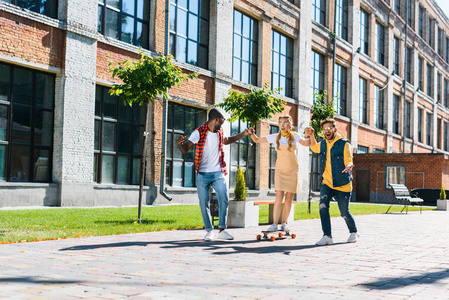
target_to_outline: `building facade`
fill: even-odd
[[[208,111],[227,96],[229,90],[248,91],[252,85],[260,87],[269,82],[272,88],[283,87],[280,95],[286,102],[284,113],[292,116],[296,130],[300,132],[308,125],[314,92],[328,91],[328,101],[333,99],[337,109],[338,131],[348,137],[356,153],[448,153],[449,91],[449,20],[433,0],[311,0],[242,1],[222,0],[104,0],[94,1],[72,0],[1,0],[0,9],[0,206],[60,205],[65,206],[130,205],[137,202],[139,170],[145,113],[140,107],[125,107],[118,98],[110,96],[108,90],[114,82],[109,71],[109,63],[138,58],[139,48],[151,55],[172,54],[177,64],[187,72],[199,72],[199,78],[170,89],[168,99],[157,98],[152,102],[149,123],[145,195],[145,204],[166,203],[168,197],[179,203],[197,203],[192,152],[184,155],[178,151],[176,140],[179,135],[188,135],[205,121]],[[232,193],[238,166],[245,170],[250,196],[255,199],[273,198],[275,149],[266,145],[255,145],[247,137],[225,148],[225,158],[229,167],[228,184]],[[298,152],[302,166],[300,201],[307,199],[310,167],[308,148],[300,148]],[[276,116],[257,125],[258,134],[264,136],[278,131]],[[247,124],[235,122],[223,126],[228,136],[245,130]]]

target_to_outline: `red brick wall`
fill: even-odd
[[[97,44],[97,56],[96,75],[98,79],[113,81],[112,77],[112,73],[109,72],[109,61],[107,56],[109,55],[112,62],[115,66],[119,62],[123,62],[123,61],[132,59],[137,60],[139,59],[139,55],[135,53],[128,51],[99,42]],[[117,79],[114,81],[118,81]]]
[[[357,170],[370,170],[370,192],[375,193],[377,188],[379,193],[392,193],[384,189],[384,179],[385,173],[380,173],[385,171],[385,165],[405,165],[406,169],[406,185],[409,190],[416,188],[440,189],[443,185],[445,189],[449,189],[449,161],[441,154],[404,154],[398,153],[396,154],[354,154],[354,192],[357,192]],[[423,173],[424,175],[424,187],[423,184]],[[371,199],[372,203],[376,199]]]
[[[61,68],[63,67],[63,56],[65,36],[65,31],[27,19],[1,11],[0,12],[0,26],[1,32],[0,53],[7,55],[16,57],[36,63]]]

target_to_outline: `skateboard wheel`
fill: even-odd
[[[270,237],[271,241],[275,241],[276,238],[273,236]]]
[[[283,237],[283,233],[279,232],[278,235],[281,239]]]
[[[261,240],[261,235],[257,235],[256,239],[257,237],[257,240]]]
[[[296,238],[296,234],[292,234],[291,236],[293,240],[294,239]]]

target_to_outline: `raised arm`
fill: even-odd
[[[265,138],[267,137],[257,137],[257,134],[256,136],[254,128],[249,128],[251,134],[250,136],[253,142],[256,143],[266,143],[269,141]]]
[[[249,127],[239,134],[235,135],[236,136],[225,137],[223,143],[226,145],[231,144],[245,136],[250,135],[251,135],[253,129],[250,127]]]
[[[178,147],[182,153],[186,153],[192,148],[194,144],[189,140],[186,141],[185,138],[187,137],[183,136],[179,136],[177,140]]]
[[[305,133],[304,138],[299,141],[299,142],[302,146],[306,146],[306,147],[310,146],[311,142],[310,141],[310,136],[313,135],[313,131],[314,131],[312,127],[306,127],[305,129]]]

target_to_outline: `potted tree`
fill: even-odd
[[[446,199],[446,194],[444,188],[445,187],[442,187],[440,193],[440,199],[437,199],[437,210],[441,210],[448,211],[449,207],[449,206],[448,204],[449,200]]]
[[[234,200],[229,201],[228,212],[228,225],[232,227],[243,227],[258,226],[259,222],[259,206],[254,204],[254,202],[250,201],[246,201],[247,196],[247,192],[245,180],[244,176],[244,172],[239,166],[237,173],[236,185],[234,189]]]

